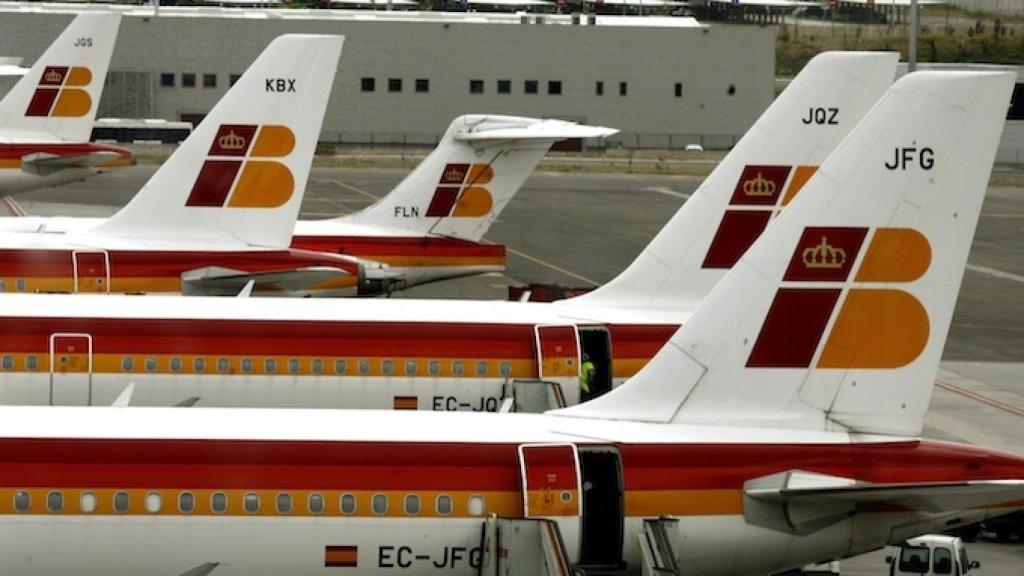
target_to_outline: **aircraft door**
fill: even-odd
[[[596,368],[589,384],[589,392],[581,391],[580,402],[584,402],[602,395],[611,390],[613,382],[613,359],[611,339],[608,329],[603,326],[580,326],[578,332],[581,354],[581,363],[585,355]]]
[[[535,325],[535,339],[539,378],[548,381],[557,382],[562,386],[567,404],[577,404],[579,396],[579,342],[576,327],[571,324],[566,325]]]
[[[524,510],[524,517],[551,520],[558,525],[569,562],[576,563],[579,557],[580,529],[580,492],[579,462],[576,446],[572,444],[525,444],[519,446],[519,459]]]
[[[92,393],[93,359],[93,343],[90,335],[82,333],[55,333],[50,336],[49,343],[50,386],[49,395],[49,405],[78,406],[91,406]]]
[[[582,505],[580,565],[617,569],[624,568],[622,555],[624,523],[624,508],[620,460],[618,452],[612,448],[588,448],[578,451],[581,471]]]
[[[74,251],[72,255],[73,263],[73,284],[75,293],[110,293],[110,275],[109,256],[106,251]]]

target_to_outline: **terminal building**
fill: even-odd
[[[79,10],[114,9],[124,14],[99,113],[100,117],[149,118],[195,121],[203,117],[273,37],[290,32],[345,34],[346,40],[321,139],[329,143],[433,145],[454,117],[468,113],[500,113],[572,120],[621,129],[611,144],[631,148],[682,148],[693,143],[709,148],[728,148],[745,133],[774,97],[776,27],[706,24],[687,17],[638,17],[194,7],[113,6],[0,2],[0,56],[24,56],[26,64],[35,61]],[[0,90],[5,93],[14,80],[4,78]]]

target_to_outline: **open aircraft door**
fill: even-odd
[[[580,496],[582,492],[580,483],[578,454],[575,444],[524,444],[519,446],[519,459],[524,511],[524,518],[549,520],[557,525],[568,560],[572,564],[578,561],[580,544],[581,513]]]
[[[53,333],[49,339],[49,357],[50,377],[49,404],[67,406],[87,406],[92,404],[93,342],[90,334],[78,333]]]
[[[566,403],[571,405],[579,402],[579,378],[580,356],[579,336],[575,324],[534,326],[539,379],[545,381],[555,382],[561,385]]]
[[[73,293],[110,293],[110,274],[109,255],[106,251],[98,250],[77,250],[72,252],[73,280]]]

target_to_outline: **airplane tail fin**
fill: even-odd
[[[453,120],[436,149],[384,198],[365,210],[336,220],[345,223],[371,226],[392,230],[397,234],[438,235],[476,241],[480,240],[554,142],[569,138],[596,138],[614,134],[618,130],[587,126],[564,121],[493,115],[464,115]]]
[[[681,303],[699,301],[704,298],[787,203],[792,200],[838,143],[845,137],[891,84],[895,75],[898,53],[825,52],[812,59],[627,269],[602,287],[566,303],[670,309],[678,308]]]
[[[56,139],[77,142],[89,141],[121,18],[118,13],[80,13],[0,102],[0,132],[12,140],[33,141]]]
[[[797,199],[748,251],[668,343],[632,380],[594,401],[563,410],[562,414],[666,422],[775,427],[899,435],[919,435],[932,391],[1014,83],[1014,74],[985,72],[919,72],[900,78],[828,159]]]
[[[92,231],[109,235],[184,240],[201,243],[280,247],[289,245],[305,188],[344,40],[343,36],[288,34],[274,39],[199,125],[124,208]]]

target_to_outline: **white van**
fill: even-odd
[[[889,556],[885,559],[890,565],[889,576],[963,576],[980,567],[980,563],[968,559],[965,545],[959,537],[940,535],[926,535],[905,541],[899,548],[897,556]]]

